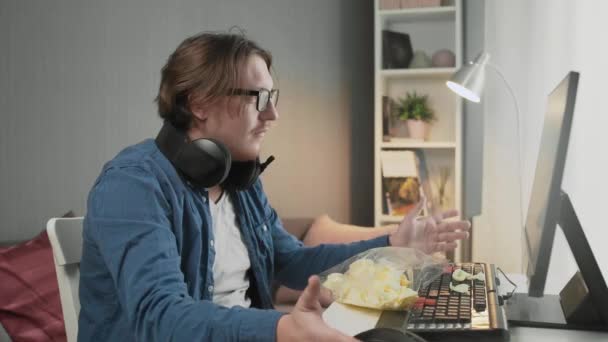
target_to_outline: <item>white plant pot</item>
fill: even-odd
[[[430,129],[430,124],[421,120],[406,120],[410,138],[416,139],[427,140]]]

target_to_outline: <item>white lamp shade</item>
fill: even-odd
[[[480,102],[482,90],[483,90],[485,78],[485,67],[490,55],[486,53],[483,52],[478,55],[474,61],[468,63],[460,68],[451,78],[446,84],[450,89],[460,96],[476,103]]]

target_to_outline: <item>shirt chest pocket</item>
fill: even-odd
[[[269,220],[264,220],[253,227],[253,233],[256,244],[259,252],[266,257],[270,259],[273,254],[273,247],[271,229],[270,225]]]
[[[256,238],[261,247],[268,248],[272,248],[272,237],[270,231],[270,226],[268,220],[264,220],[253,227],[253,232],[256,236]]]

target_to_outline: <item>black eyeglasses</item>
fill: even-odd
[[[235,89],[232,95],[251,96],[257,96],[256,105],[256,109],[260,112],[265,111],[267,108],[269,103],[272,101],[272,104],[276,107],[278,102],[279,94],[279,90],[277,89],[269,90],[263,88],[259,90]]]

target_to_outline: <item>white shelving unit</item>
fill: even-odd
[[[379,10],[379,0],[374,0],[375,21],[374,25],[375,43],[374,47],[375,69],[374,149],[375,155],[374,204],[375,226],[401,222],[402,217],[389,215],[383,211],[383,203],[382,171],[379,157],[381,152],[387,150],[404,150],[423,149],[426,155],[431,180],[435,179],[439,167],[449,167],[451,171],[449,176],[446,207],[461,209],[462,189],[462,102],[444,84],[462,64],[462,0],[453,0],[451,6],[389,10]],[[415,91],[420,94],[428,94],[430,103],[438,118],[431,129],[429,139],[424,141],[402,138],[391,138],[389,142],[383,141],[382,122],[382,96],[388,96],[395,100],[404,96],[409,91]],[[391,69],[387,70],[382,68],[382,33],[385,29],[409,34],[414,51],[423,50],[430,56],[439,49],[449,49],[456,55],[456,66],[449,68],[402,69]],[[460,249],[455,254],[456,261],[460,260]]]
[[[449,6],[418,8],[399,9],[391,10],[379,10],[378,0],[376,3],[376,10],[378,17],[382,18],[386,22],[413,22],[439,20],[449,20],[454,18],[457,7],[455,6]]]
[[[408,78],[415,78],[419,77],[432,78],[446,79],[450,77],[456,70],[455,68],[429,68],[425,69],[401,69],[379,70],[381,77],[386,79],[390,79],[397,78],[401,79]]]

